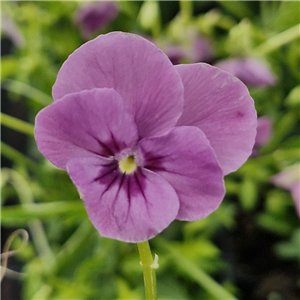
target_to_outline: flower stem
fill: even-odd
[[[15,130],[19,132],[33,136],[34,134],[34,126],[31,124],[24,121],[18,119],[14,117],[1,113],[1,124],[5,126]]]
[[[271,38],[254,49],[255,52],[261,55],[264,55],[275,50],[284,45],[300,37],[300,24],[298,24],[286,30]]]
[[[154,262],[148,241],[137,243],[140,256],[142,268],[143,268],[143,272],[145,289],[146,300],[157,300],[156,281],[155,269],[153,264]]]
[[[2,88],[3,88],[18,95],[20,95],[24,96],[37,103],[43,105],[41,106],[46,106],[52,103],[53,99],[48,95],[41,91],[33,87],[22,82],[16,81],[17,80],[6,79],[2,84]]]
[[[3,142],[1,142],[1,154],[7,158],[21,165],[23,165],[25,166],[32,171],[37,173],[40,169],[40,167],[37,163],[25,156],[20,152],[8,145]]]
[[[182,15],[185,19],[186,20],[190,20],[192,16],[193,12],[193,5],[192,1],[185,0],[181,0],[180,3],[180,11]]]

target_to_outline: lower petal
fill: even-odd
[[[180,202],[180,207],[177,219],[190,221],[203,218],[215,210],[220,204],[223,198],[225,192],[224,187],[222,171],[217,161],[215,154],[203,132],[198,128],[190,126],[181,126],[173,129],[167,134],[163,136],[143,139],[140,143],[141,150],[144,156],[144,167],[154,171],[160,175],[170,183],[176,191]]]
[[[78,189],[84,201],[90,220],[101,235],[107,237],[127,242],[140,242],[145,241],[155,236],[168,226],[176,217],[179,207],[179,202],[178,197],[172,186],[160,176],[149,170],[139,168],[133,173],[129,175],[124,174],[119,170],[117,162],[95,156],[71,158],[67,164],[67,170],[72,180]]]

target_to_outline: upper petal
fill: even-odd
[[[190,221],[203,218],[212,212],[218,207],[222,200],[225,192],[224,187],[222,171],[215,156],[214,152],[204,134],[199,128],[190,126],[181,126],[170,130],[166,135],[144,139],[138,142],[144,157],[144,167],[149,169],[159,174],[171,184],[177,192],[180,203],[180,208],[176,219],[186,220]]]
[[[253,100],[250,96],[246,86],[239,80],[235,77],[215,67],[202,63],[190,65],[181,65],[175,66],[183,81],[185,90],[184,95],[185,100],[183,113],[177,123],[178,126],[183,125],[191,125],[199,127],[205,134],[214,150],[220,165],[224,173],[227,174],[239,168],[247,159],[251,154],[255,139],[256,134],[257,118]]]
[[[96,156],[80,157],[70,159],[67,163],[67,170],[72,180],[78,189],[84,201],[90,220],[101,235],[107,237],[127,242],[140,242],[145,241],[155,236],[168,226],[175,218],[178,212],[179,204],[177,195],[171,185],[157,174],[145,169],[139,168],[133,173],[129,175],[120,172],[117,164]]]
[[[132,116],[121,97],[117,92],[112,89],[94,89],[80,92],[80,93],[69,94],[40,111],[36,117],[35,128],[35,137],[40,152],[56,166],[65,170],[65,165],[68,159],[72,157],[81,156],[93,153],[107,157],[113,156],[125,149],[133,147],[137,141],[138,137],[136,125]]]
[[[55,100],[59,99],[67,94],[97,87],[102,87],[113,88],[119,92],[133,114],[138,128],[139,136],[142,137],[164,133],[175,125],[183,109],[183,87],[180,77],[173,67],[166,55],[153,44],[145,39],[133,34],[117,32],[113,32],[105,35],[101,35],[95,39],[86,43],[76,50],[65,62],[59,72],[57,79],[53,88],[53,96]]]

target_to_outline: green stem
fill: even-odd
[[[186,20],[190,20],[192,18],[193,10],[193,5],[192,1],[182,0],[180,2],[180,12],[184,19]]]
[[[24,121],[18,119],[14,117],[1,113],[1,124],[5,126],[15,130],[19,132],[24,133],[29,135],[34,136],[34,126],[31,124]]]
[[[46,106],[52,103],[53,99],[48,95],[33,87],[26,84],[25,83],[10,79],[6,79],[2,84],[2,87],[7,90],[17,94],[20,95],[24,96],[42,105],[42,106]]]
[[[49,268],[49,266],[54,260],[54,256],[51,249],[47,239],[46,234],[40,221],[36,219],[34,219],[28,223],[28,225],[32,235],[32,239],[36,249],[44,264],[45,268]],[[4,168],[6,169],[2,169],[2,172],[6,172],[10,178],[10,181],[17,193],[21,204],[26,205],[34,205],[35,201],[30,186],[25,178],[15,170]]]
[[[1,151],[2,155],[11,160],[15,162],[25,166],[32,171],[37,172],[39,172],[40,168],[40,166],[32,160],[25,156],[23,154],[12,147],[3,142],[1,142]]]
[[[178,252],[171,246],[169,245],[160,238],[156,237],[157,245],[161,247],[168,252],[169,256],[172,257],[177,266],[188,276],[192,279],[196,281],[204,289],[217,299],[232,300],[239,300],[231,294],[226,290],[210,276],[200,269],[198,268],[196,264]]]
[[[148,241],[137,243],[140,256],[142,268],[143,268],[144,281],[145,289],[146,300],[157,300],[156,281],[155,269],[153,264],[154,262]]]
[[[264,55],[275,50],[284,45],[300,37],[300,24],[298,24],[286,30],[271,38],[254,49],[254,50],[257,54]]]

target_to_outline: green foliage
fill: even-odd
[[[151,241],[152,250],[159,255],[159,267],[157,271],[159,299],[221,299],[222,290],[228,291],[242,299],[249,299],[240,288],[237,276],[231,275],[230,271],[239,272],[243,266],[242,259],[245,253],[231,252],[242,248],[239,243],[249,243],[249,236],[256,235],[272,237],[268,250],[273,253],[276,265],[282,267],[288,262],[299,262],[299,218],[290,192],[272,184],[271,177],[299,161],[300,146],[299,133],[300,118],[299,107],[300,100],[299,1],[183,1],[179,2],[171,1],[117,1],[120,7],[119,15],[107,28],[101,29],[95,35],[115,30],[119,30],[137,33],[147,36],[163,48],[169,43],[185,46],[190,44],[189,32],[205,35],[212,43],[215,61],[230,57],[251,56],[260,58],[268,64],[278,78],[274,87],[249,88],[259,116],[268,116],[273,123],[273,132],[269,141],[236,172],[225,177],[227,193],[219,209],[206,218],[192,222],[174,222],[162,234]],[[11,133],[3,135],[2,154],[8,167],[3,167],[1,173],[2,210],[1,215],[2,229],[27,228],[31,237],[29,243],[17,257],[26,276],[22,278],[22,299],[88,299],[142,299],[144,294],[141,269],[136,246],[100,237],[89,221],[83,203],[66,173],[55,168],[38,153],[32,134],[32,129],[37,112],[52,101],[51,89],[61,65],[72,52],[85,42],[74,22],[75,13],[83,3],[76,1],[3,1],[1,5],[3,17],[9,18],[21,38],[20,43],[10,46],[8,55],[4,50],[1,65],[1,85],[6,93],[2,100],[4,114],[1,123]],[[15,133],[21,133],[27,137],[26,146],[20,150],[15,148],[9,137]],[[284,296],[277,293],[276,287],[272,287],[265,299]],[[4,46],[10,40],[10,33],[3,29],[2,40]],[[248,227],[242,228],[243,218],[254,220]],[[26,120],[19,120],[21,107],[26,110]],[[19,237],[13,244],[13,249],[18,249],[22,242]],[[262,271],[253,270],[254,277]],[[225,231],[230,241],[223,237]]]

